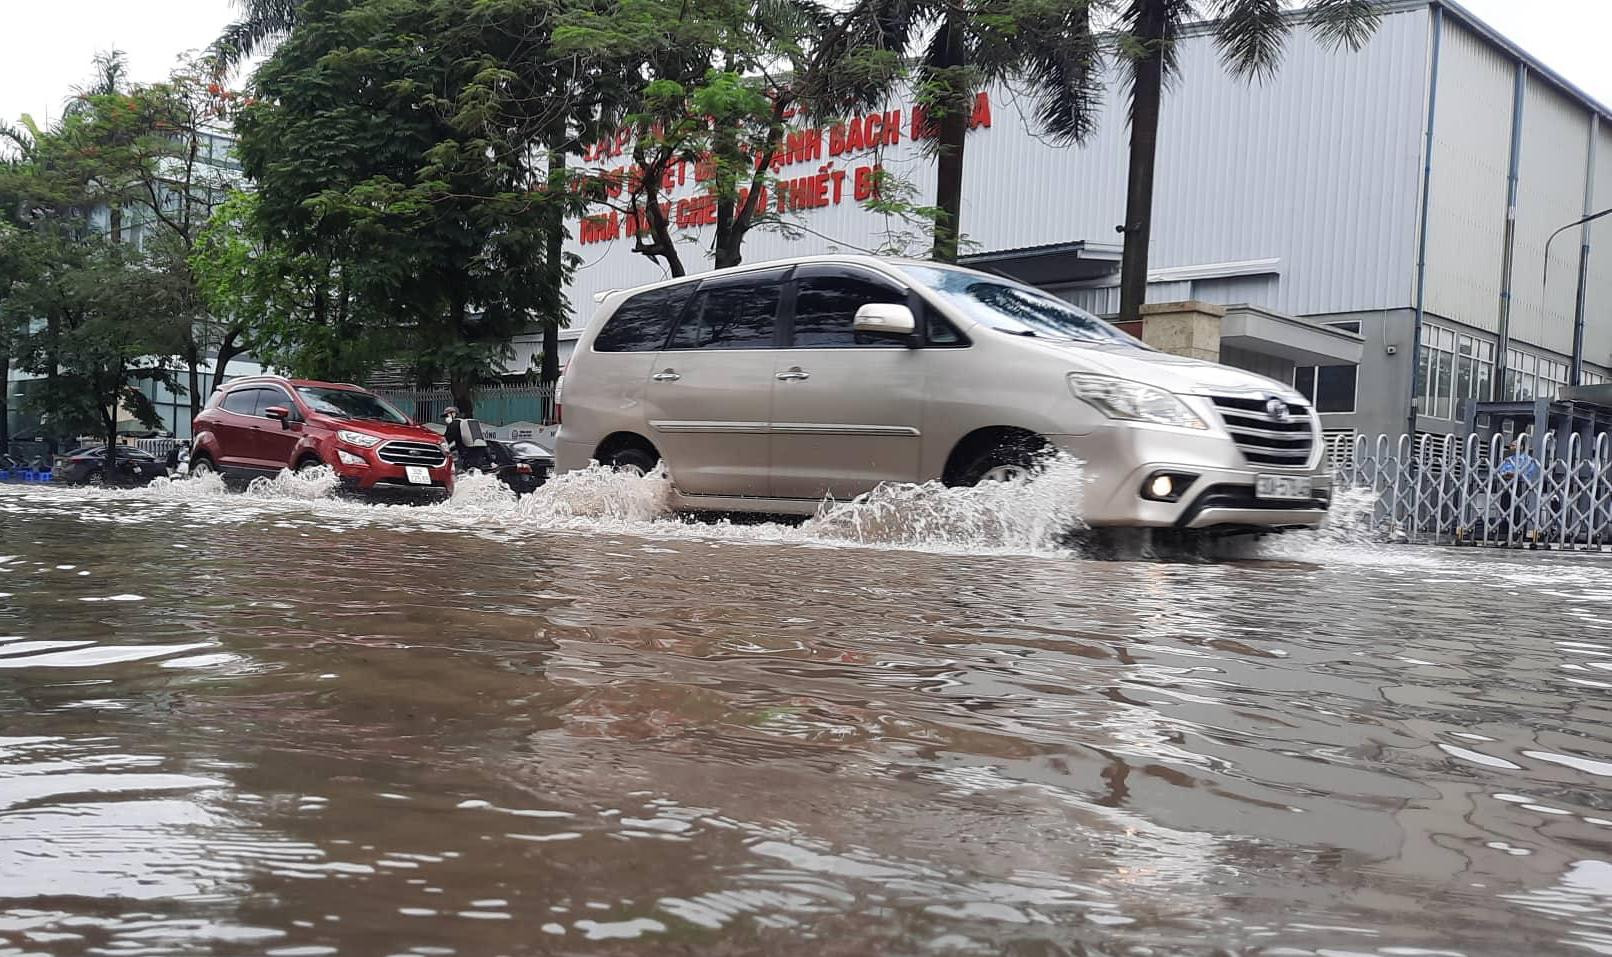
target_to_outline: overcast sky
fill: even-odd
[[[127,52],[135,80],[150,81],[164,77],[182,53],[203,48],[236,13],[232,0],[0,0],[0,118],[13,123],[25,111],[40,119],[58,113],[71,88],[89,78],[91,56],[114,46]],[[1468,9],[1603,103],[1612,104],[1612,56],[1607,55],[1606,42],[1612,35],[1612,0],[1461,0]]]

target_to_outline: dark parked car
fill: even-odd
[[[97,485],[106,483],[105,464],[105,446],[90,446],[58,457],[52,470],[53,480],[68,484],[81,485]],[[135,447],[117,446],[115,453],[115,467],[111,484],[130,486],[145,485],[153,479],[167,475],[164,463],[149,453]]]
[[[488,439],[488,450],[497,478],[519,495],[530,493],[547,481],[553,470],[553,457],[550,451],[531,441],[521,440],[510,442]]]

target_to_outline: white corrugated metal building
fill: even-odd
[[[1423,317],[1418,430],[1440,432],[1456,428],[1464,399],[1496,397],[1547,397],[1571,378],[1581,242],[1588,244],[1581,376],[1590,384],[1612,375],[1612,224],[1571,229],[1553,244],[1548,288],[1544,283],[1546,237],[1601,204],[1612,207],[1612,114],[1450,0],[1390,0],[1374,38],[1359,52],[1328,50],[1298,30],[1276,77],[1256,84],[1226,75],[1210,36],[1191,35],[1180,44],[1181,77],[1168,92],[1161,125],[1149,300],[1198,299],[1234,307],[1225,324],[1223,360],[1279,376],[1294,376],[1317,397],[1328,430],[1404,431],[1410,407],[1417,316]],[[997,89],[967,144],[963,230],[978,264],[1021,276],[1104,315],[1117,309],[1118,225],[1123,219],[1127,137],[1122,82],[1111,83],[1099,132],[1083,147],[1058,147],[1034,135],[1028,103]],[[892,100],[881,120],[860,126],[882,145],[842,152],[803,156],[777,170],[784,181],[829,175],[816,207],[786,214],[791,232],[753,232],[744,246],[747,261],[838,250],[926,249],[921,226],[870,213],[855,201],[856,170],[877,163],[912,186],[917,202],[933,196],[933,167],[912,140],[910,104]],[[625,231],[597,219],[571,243],[583,262],[569,295],[584,314],[596,292],[663,278],[664,268],[633,252]],[[689,226],[683,258],[690,271],[707,268],[712,227]],[[697,221],[701,191],[690,169],[672,196]],[[601,171],[629,164],[631,151],[588,163]],[[537,337],[521,337],[516,367],[524,367]],[[840,173],[841,201],[833,202],[835,172]]]

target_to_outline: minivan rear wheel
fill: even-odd
[[[655,469],[659,463],[659,456],[648,450],[634,445],[618,449],[607,455],[604,464],[618,471],[625,471],[639,475],[646,475]]]

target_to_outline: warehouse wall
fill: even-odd
[[[1565,233],[1553,243],[1548,289],[1544,284],[1545,242],[1552,232],[1583,217],[1590,112],[1543,82],[1529,82],[1525,101],[1512,299],[1511,338],[1565,355],[1571,354],[1577,279],[1578,232]]]
[[[1434,129],[1428,228],[1426,311],[1456,320],[1491,333],[1498,332],[1507,190],[1516,66],[1515,61],[1472,31],[1446,17],[1440,60],[1437,113]]]

